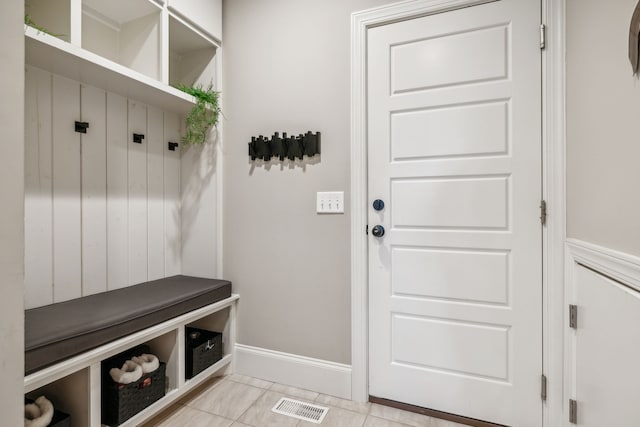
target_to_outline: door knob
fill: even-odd
[[[375,225],[372,230],[372,234],[376,237],[380,238],[380,237],[384,236],[385,232],[385,231],[384,227],[380,225]]]

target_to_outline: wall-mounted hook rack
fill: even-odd
[[[145,138],[145,135],[143,134],[138,134],[134,133],[133,136],[133,142],[136,143],[141,144],[143,139]]]
[[[289,137],[285,131],[280,138],[278,131],[269,139],[260,134],[258,137],[252,137],[249,146],[248,153],[252,161],[259,159],[268,161],[273,157],[277,157],[281,162],[286,158],[292,161],[296,159],[303,159],[304,156],[311,157],[320,153],[320,132],[313,133],[309,130],[307,133]]]
[[[87,132],[87,128],[89,128],[89,124],[90,123],[86,122],[75,121],[75,132],[86,134]]]
[[[179,145],[178,143],[174,142],[168,142],[168,150],[171,151],[176,151],[176,149]]]

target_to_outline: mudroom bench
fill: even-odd
[[[176,276],[25,311],[25,396],[32,399],[45,395],[52,401],[57,409],[71,415],[72,425],[95,427],[101,426],[102,379],[101,362],[144,343],[166,366],[166,395],[122,424],[122,426],[136,426],[152,417],[211,376],[231,372],[235,339],[236,306],[239,296],[231,293],[231,283],[223,280],[205,279],[186,276]],[[186,371],[186,340],[185,331],[188,326],[209,331],[222,332],[222,359],[190,379]]]

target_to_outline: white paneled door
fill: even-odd
[[[540,220],[541,178],[541,97],[540,2],[536,0],[503,0],[373,28],[368,31],[368,61],[369,311],[370,395],[513,427],[542,426],[540,380],[542,369],[542,230]]]

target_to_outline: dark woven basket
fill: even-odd
[[[51,422],[47,427],[71,427],[71,419],[70,415],[58,410],[54,410],[54,414]],[[25,403],[34,403],[34,400],[25,398]]]
[[[126,385],[115,383],[109,375],[109,370],[115,367],[121,367],[124,362],[135,356],[150,352],[148,346],[139,346],[133,349],[115,356],[102,362],[102,423],[111,426],[118,426],[164,396],[165,392],[166,372],[166,364],[161,362],[159,368],[153,372],[144,375],[137,381]]]
[[[190,379],[222,359],[223,355],[222,337],[222,333],[209,331],[196,328],[186,327],[186,343],[185,352],[186,360],[185,373],[186,379]]]

